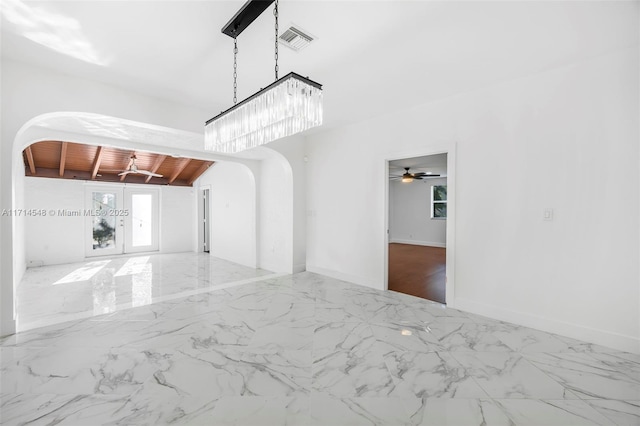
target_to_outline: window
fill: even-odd
[[[432,185],[431,188],[431,219],[447,219],[447,185]]]

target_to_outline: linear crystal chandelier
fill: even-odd
[[[234,105],[205,123],[205,149],[225,153],[234,153],[259,146],[283,137],[290,136],[308,129],[322,124],[323,113],[322,104],[322,85],[292,72],[278,80],[278,0],[275,0],[274,13],[275,19],[275,82],[237,104],[237,36],[253,22],[274,0],[248,0],[221,31],[234,39]]]

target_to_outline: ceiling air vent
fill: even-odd
[[[300,51],[304,48],[314,40],[314,38],[304,31],[300,29],[293,26],[290,26],[279,38],[280,43],[296,51]]]

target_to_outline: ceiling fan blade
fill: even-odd
[[[131,173],[135,173],[133,171],[127,170],[125,171],[124,171],[118,174],[118,176],[121,176],[126,175]]]
[[[149,171],[143,170],[138,170],[137,173],[153,177],[163,177],[163,175],[154,173]]]
[[[422,177],[440,177],[440,175],[438,174],[431,174],[427,175],[423,175]]]

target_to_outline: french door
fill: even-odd
[[[157,251],[159,247],[159,238],[158,189],[149,188],[126,187],[109,185],[87,185],[85,194],[86,240],[86,253],[87,257],[151,251]]]

